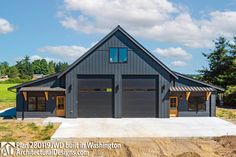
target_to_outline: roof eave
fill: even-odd
[[[54,73],[56,74],[49,75],[45,77],[37,79],[38,80],[34,80],[24,83],[14,86],[8,88],[9,92],[10,91],[14,89],[17,89],[22,87],[30,85],[41,81],[55,77],[59,75],[59,73]]]
[[[180,77],[182,77],[189,80],[202,84],[216,89],[223,92],[224,90],[225,92],[225,89],[211,84],[198,80],[194,79],[195,78],[191,78],[189,77],[184,75],[177,72],[175,72],[176,75]]]

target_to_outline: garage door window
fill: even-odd
[[[91,88],[93,89],[89,88],[82,88],[78,90],[81,92],[112,92],[112,88]]]

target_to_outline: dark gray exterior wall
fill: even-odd
[[[158,75],[159,79],[159,95],[158,99],[159,117],[169,117],[168,111],[169,107],[168,103],[169,101],[169,87],[172,81],[170,74],[154,61],[144,52],[119,31],[118,31],[106,41],[98,48],[87,57],[78,64],[66,74],[66,96],[67,108],[66,117],[77,118],[77,91],[77,75],[89,75],[87,74],[96,75],[114,75],[115,81],[115,86],[119,86],[119,90],[115,93],[114,116],[118,118],[122,117],[122,75]],[[128,62],[120,64],[109,64],[109,47],[128,47]],[[69,93],[68,90],[71,85],[72,89]],[[161,91],[161,87],[165,88]]]
[[[186,96],[185,92],[177,92],[169,94],[173,96],[178,96],[178,102],[179,116],[182,117],[187,117],[192,116],[190,117],[199,116],[215,116],[216,114],[216,92],[212,92],[211,96],[207,102],[206,100],[206,111],[202,112],[202,111],[200,112],[188,111],[187,107]],[[194,86],[203,87],[207,87],[207,86],[190,80],[180,77],[179,78],[175,83],[175,86]],[[182,95],[182,102],[180,99],[180,95]],[[201,92],[201,94],[205,94],[207,92]],[[210,112],[211,109],[211,114]]]
[[[17,110],[16,108],[17,114],[17,118],[22,118],[22,114],[23,108],[24,106],[24,117],[31,118],[38,117],[42,118],[47,117],[52,117],[56,116],[55,112],[56,108],[56,96],[61,96],[65,95],[64,92],[49,92],[48,95],[48,101],[46,101],[46,112],[28,112],[27,109],[27,101],[25,101],[22,93],[18,92],[17,93]],[[44,92],[29,92],[28,95],[31,96],[44,96]]]
[[[177,96],[178,98],[178,116],[181,117],[200,117],[200,116],[204,117],[215,116],[215,102],[216,93],[213,93],[209,99],[207,100],[206,101],[206,111],[197,111],[199,112],[193,111],[188,111],[188,104],[186,99],[186,95],[185,92],[175,92],[170,94],[172,96]],[[206,93],[204,92],[197,92],[199,93],[194,93],[197,94],[202,95]],[[211,114],[210,111],[210,104],[211,106]],[[182,100],[181,101],[180,96],[182,96]],[[190,95],[191,97],[191,94]]]
[[[49,92],[48,101],[46,101],[46,112],[27,112],[27,101],[25,101],[22,93],[18,91],[21,88],[17,89],[16,98],[16,113],[17,111],[16,117],[18,118],[22,118],[22,114],[23,106],[23,104],[25,109],[24,116],[25,117],[31,118],[38,117],[42,117],[40,118],[47,117],[51,117],[55,116],[56,101],[56,97],[55,96],[65,95],[64,92]],[[57,76],[54,77],[34,83],[28,86],[48,87],[65,87],[64,79],[66,78],[57,79]],[[30,96],[31,95],[37,95],[37,96],[45,94],[42,92],[28,92]],[[54,96],[54,101],[53,99]],[[25,87],[27,87],[26,85]]]

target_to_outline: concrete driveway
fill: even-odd
[[[44,123],[53,122],[62,122],[59,128],[52,137],[52,139],[65,138],[91,138],[95,137],[104,138],[111,137],[109,138],[120,137],[207,137],[227,135],[236,135],[236,125],[227,121],[214,117],[179,117],[177,118],[170,118],[166,119],[154,118],[123,118],[119,119],[111,118],[79,118],[75,119],[53,118],[49,118],[45,119]]]

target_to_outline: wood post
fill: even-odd
[[[211,92],[206,92],[206,100],[209,100],[210,95],[211,97]]]
[[[186,92],[186,99],[188,102],[189,97],[191,92]]]
[[[24,100],[27,101],[27,92],[23,92]]]
[[[46,101],[48,101],[48,92],[43,92],[45,93]]]

